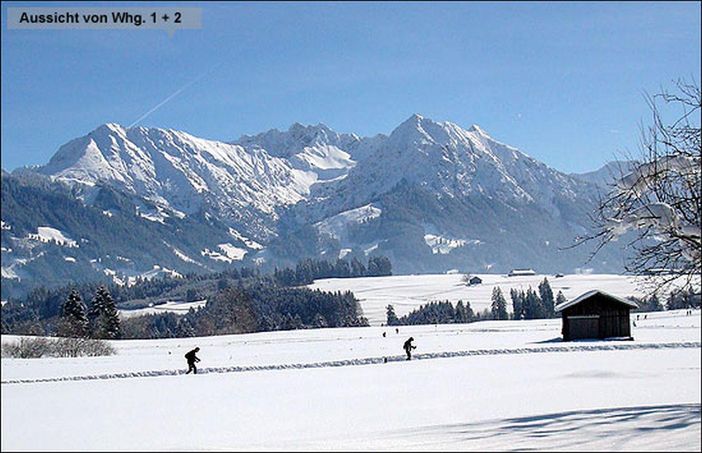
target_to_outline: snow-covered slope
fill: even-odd
[[[253,136],[244,135],[234,143],[240,144],[248,149],[264,149],[270,154],[277,157],[286,158],[296,168],[314,172],[320,181],[342,177],[361,160],[374,152],[383,137],[363,138],[353,134],[337,133],[322,123],[315,126],[305,126],[295,122],[286,132],[275,129]]]
[[[2,282],[1,289],[3,297],[20,297],[37,286],[56,287],[83,281],[103,281],[107,278],[115,282],[124,283],[138,276],[146,277],[153,275],[155,266],[173,275],[222,270],[236,256],[260,249],[260,245],[219,222],[209,221],[198,215],[179,217],[161,209],[162,217],[147,218],[144,214],[158,211],[158,209],[140,209],[147,202],[131,201],[128,196],[107,187],[93,187],[94,195],[90,206],[80,202],[66,185],[56,182],[50,183],[44,175],[42,184],[37,185],[12,176],[3,176],[0,208],[3,220],[0,238],[2,253]],[[228,261],[220,261],[201,255],[201,250],[208,249],[220,251],[223,244],[231,256],[222,255]]]
[[[315,179],[311,173],[292,168],[286,160],[272,156],[262,149],[247,151],[242,146],[201,139],[180,131],[138,127],[127,129],[115,124],[105,124],[87,135],[62,146],[53,158],[39,171],[61,181],[76,183],[81,186],[93,186],[98,183],[111,185],[148,200],[171,211],[191,214],[200,210],[211,211],[223,219],[248,226],[251,231],[264,237],[269,234],[276,219],[275,207],[283,205],[294,204],[305,197]]]
[[[340,239],[346,237],[349,225],[357,225],[371,220],[380,216],[382,211],[371,204],[342,212],[315,224],[318,230],[335,238]]]

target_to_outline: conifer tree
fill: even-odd
[[[178,322],[176,330],[176,337],[192,337],[197,335],[194,328],[188,317],[194,315],[190,312],[189,315],[184,317]],[[192,307],[190,310],[192,311]]]
[[[466,322],[473,322],[475,319],[475,315],[474,311],[473,311],[469,301],[465,301],[465,310]]]
[[[529,286],[526,293],[523,304],[525,319],[538,319],[544,317],[544,310],[540,299],[538,294]]]
[[[365,275],[366,273],[366,267],[355,257],[354,257],[351,262],[351,275],[354,277],[361,277]]]
[[[94,338],[109,339],[116,339],[121,337],[120,321],[116,306],[110,294],[105,286],[100,286],[97,290],[90,307],[89,315],[92,335]]]
[[[388,326],[399,325],[399,320],[395,313],[393,305],[389,305],[386,307],[387,313],[387,321],[386,323]]]
[[[492,298],[492,302],[491,309],[492,319],[500,320],[504,320],[508,319],[508,315],[506,305],[506,301],[499,286],[493,287]]]
[[[509,290],[513,306],[513,319],[523,319],[524,315],[524,293],[513,288]]]
[[[85,307],[79,294],[75,289],[72,289],[67,299],[63,304],[58,325],[58,335],[64,337],[82,338],[87,336],[89,332],[89,325]]]
[[[313,326],[316,328],[323,328],[328,327],[328,322],[327,324],[326,320],[322,314],[317,313],[314,318],[313,322]]]
[[[549,283],[546,276],[543,281],[538,286],[539,293],[545,316],[551,318],[555,316],[554,307],[554,301],[553,292]]]
[[[464,305],[462,300],[459,300],[456,305],[455,309],[454,322],[457,323],[464,323],[468,322]]]
[[[383,276],[392,275],[392,266],[390,261],[387,257],[383,256],[377,256],[375,257],[370,257],[368,261],[367,272],[367,276]]]
[[[655,293],[648,299],[647,310],[650,311],[661,311],[663,310],[663,306],[660,301],[657,295]]]
[[[560,290],[559,291],[556,298],[556,306],[560,305],[566,302],[567,302],[567,300],[566,298]]]

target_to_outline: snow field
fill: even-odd
[[[340,239],[345,238],[347,229],[349,224],[359,224],[371,220],[380,216],[383,211],[370,203],[369,204],[353,209],[345,211],[314,224],[320,232],[328,234],[335,238]]]
[[[482,450],[540,449],[573,450],[700,450],[700,311],[687,316],[681,311],[650,313],[633,328],[634,341],[584,341],[567,343],[559,342],[560,320],[488,321],[462,325],[401,326],[399,334],[387,327],[301,330],[187,339],[114,341],[118,354],[107,358],[2,359],[2,449],[97,450]],[[58,382],[6,383],[10,380],[90,376],[141,371],[155,373],[155,377],[111,378]],[[196,345],[200,346],[201,369],[209,371],[198,375],[166,375],[185,371],[184,353]],[[417,360],[369,361],[386,356],[400,360],[404,340],[410,335],[415,338]],[[217,367],[270,367],[262,370],[221,370]],[[16,338],[3,335],[3,343]]]
[[[126,318],[151,314],[160,314],[168,312],[172,312],[176,314],[183,315],[187,314],[190,308],[197,309],[205,306],[207,299],[190,302],[179,302],[169,301],[164,304],[151,306],[146,308],[127,310],[117,310],[122,318]]]
[[[17,379],[39,379],[51,377],[186,369],[183,354],[196,346],[201,347],[203,360],[201,367],[263,366],[313,363],[386,357],[403,356],[402,344],[410,335],[416,339],[416,355],[485,350],[496,354],[500,351],[527,348],[584,348],[588,346],[620,346],[627,347],[649,345],[656,347],[664,343],[673,344],[702,341],[700,330],[700,312],[695,310],[695,316],[684,316],[684,309],[670,312],[647,313],[647,320],[640,319],[631,331],[635,341],[587,342],[560,343],[561,320],[485,321],[467,324],[400,326],[397,334],[394,327],[344,328],[298,330],[222,336],[152,340],[124,340],[113,342],[118,355],[85,359],[49,358],[38,360],[2,360],[2,381]],[[2,335],[2,342],[15,341],[16,336]],[[124,364],[127,356],[129,364]]]
[[[72,239],[67,236],[61,231],[51,227],[41,226],[37,228],[37,234],[30,234],[27,236],[31,239],[38,240],[42,242],[54,242],[60,245],[68,247],[78,247],[78,244]]]
[[[15,385],[3,387],[3,449],[232,450],[418,449],[465,450],[528,448],[585,449],[692,449],[699,446],[700,426],[699,351],[628,351],[622,355],[615,352],[559,353],[540,355],[536,367],[532,356],[486,356],[351,367],[232,374]],[[616,426],[616,416],[634,421]],[[653,363],[669,365],[650,367]]]
[[[560,290],[567,299],[572,299],[592,289],[599,289],[620,297],[635,296],[642,296],[644,292],[643,282],[633,277],[611,274],[570,274],[556,279],[553,275],[543,275],[508,277],[502,274],[475,274],[483,280],[483,284],[468,286],[461,281],[462,274],[431,274],[427,275],[408,275],[381,277],[371,277],[347,279],[339,278],[317,280],[309,287],[326,291],[352,291],[359,300],[364,313],[371,325],[379,325],[386,322],[386,306],[392,304],[398,317],[405,315],[420,306],[432,301],[441,301],[448,300],[454,304],[459,300],[469,301],[474,312],[478,312],[490,307],[493,288],[499,285],[508,304],[508,311],[511,312],[512,305],[509,292],[511,288],[526,290],[530,287],[538,293],[538,285],[547,277],[555,297]]]
[[[501,349],[484,349],[417,354],[412,354],[412,360],[424,360],[487,355],[552,353],[554,352],[615,351],[627,350],[700,348],[700,342],[684,342],[680,343],[642,344],[604,344],[551,347],[511,348]],[[198,374],[229,373],[278,370],[339,367],[380,364],[407,360],[403,354],[398,356],[372,357],[321,362],[238,366],[198,368]],[[93,375],[72,376],[32,379],[20,379],[1,381],[6,384],[39,383],[51,382],[97,380],[119,379],[172,376],[187,374],[185,370],[177,369],[173,370],[154,370],[118,373]]]

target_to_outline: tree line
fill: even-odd
[[[2,333],[30,334],[35,335],[56,334],[57,322],[68,295],[74,291],[82,301],[90,301],[99,288],[104,288],[119,308],[141,308],[165,303],[165,299],[187,302],[204,299],[212,299],[224,289],[241,284],[246,286],[258,281],[265,281],[268,285],[285,286],[295,286],[308,284],[318,278],[390,275],[392,267],[389,258],[382,256],[369,257],[366,266],[356,259],[331,262],[323,260],[304,260],[292,268],[276,269],[273,275],[263,275],[258,267],[234,267],[218,272],[203,274],[187,274],[181,277],[164,276],[151,279],[137,278],[133,284],[127,286],[114,283],[94,282],[78,283],[50,289],[43,287],[36,288],[23,298],[10,298],[2,308]],[[151,335],[172,335],[176,331],[179,335],[187,333],[189,329],[182,331],[175,327],[181,316],[164,314],[154,318],[126,321],[129,335],[143,337]],[[276,329],[285,322],[278,320],[272,324]],[[290,321],[288,325],[301,325]],[[311,325],[303,322],[304,327]],[[333,320],[330,325],[337,324]]]
[[[455,306],[449,301],[433,301],[421,306],[408,314],[398,318],[392,305],[386,306],[387,322],[387,326],[406,325],[433,324],[464,323],[473,322],[479,320],[480,314],[475,314],[472,309],[469,302],[465,303],[460,299]]]
[[[392,266],[390,260],[384,256],[373,256],[368,258],[367,265],[365,265],[355,257],[350,261],[342,259],[338,259],[334,262],[330,262],[325,260],[309,259],[302,260],[296,265],[295,269],[287,268],[274,270],[274,277],[281,285],[288,286],[295,286],[311,284],[315,279],[332,278],[344,278],[363,277],[386,276],[392,275]]]
[[[84,304],[80,295],[75,289],[71,291],[62,306],[57,326],[57,335],[61,337],[106,339],[116,339],[121,338],[120,318],[114,301],[106,288],[102,286],[97,289],[89,307]]]
[[[192,309],[185,315],[166,313],[128,318],[123,321],[123,330],[125,338],[167,338],[234,334],[267,331],[330,327],[348,327],[367,326],[369,321],[361,315],[360,304],[351,292],[326,292],[304,288],[281,287],[267,278],[262,278],[245,284],[240,280],[237,284],[223,288],[200,309]]]
[[[133,287],[110,285],[82,284],[55,290],[39,289],[34,291],[21,302],[13,301],[2,307],[2,333],[42,335],[56,335],[65,337],[114,339],[121,338],[168,338],[318,327],[347,327],[369,325],[361,315],[360,305],[351,292],[330,293],[306,288],[293,288],[283,285],[274,275],[261,276],[258,269],[241,268],[224,271],[208,275],[191,275],[179,278],[166,278],[141,281]],[[137,316],[121,319],[117,309],[117,301],[122,297],[148,296],[140,306],[149,306],[148,295],[181,288],[183,297],[189,301],[202,297],[207,299],[206,305],[185,315],[170,313]],[[192,286],[199,282],[208,283],[207,290],[196,291]]]
[[[642,298],[632,297],[628,298],[638,304],[638,308],[632,311],[648,312],[657,311],[682,309],[693,308],[700,308],[701,295],[693,290],[688,288],[684,288],[675,291],[671,291],[663,304],[660,299],[656,294]]]
[[[554,299],[553,291],[546,277],[535,290],[530,287],[526,290],[510,288],[510,296],[512,307],[511,314],[508,310],[508,304],[500,287],[494,287],[492,292],[490,308],[485,309],[481,312],[474,312],[469,301],[459,300],[455,306],[449,301],[433,301],[423,305],[404,316],[398,318],[392,305],[386,306],[386,322],[388,326],[399,325],[439,324],[454,323],[467,323],[483,320],[500,320],[545,319],[557,317],[555,307],[568,301],[560,290]],[[633,311],[658,311],[700,307],[700,294],[690,289],[682,289],[670,293],[664,306],[655,294],[651,296],[641,298],[631,297],[627,298],[636,302],[639,308]]]
[[[567,302],[565,297],[560,291],[554,300],[554,295],[548,279],[546,277],[538,286],[537,290],[533,290],[530,285],[526,291],[510,288],[510,296],[512,303],[512,319],[542,319],[555,317],[555,306],[562,303]],[[506,314],[500,311],[500,317],[494,319],[509,319]],[[493,290],[493,308],[495,304],[495,293]],[[500,290],[497,286],[496,290]]]
[[[508,313],[507,302],[500,287],[494,287],[491,298],[491,307],[480,312],[474,312],[469,301],[459,300],[455,306],[449,301],[433,302],[423,305],[404,316],[398,318],[392,305],[386,306],[387,325],[405,325],[451,323],[468,323],[481,320],[536,319],[555,317],[555,305],[567,301],[560,290],[554,301],[553,292],[547,279],[545,278],[538,286],[538,292],[529,287],[526,291],[514,289],[509,290],[512,303],[512,313]]]

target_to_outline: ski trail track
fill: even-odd
[[[413,355],[413,360],[424,360],[476,356],[565,352],[577,352],[600,351],[668,349],[687,348],[702,348],[702,342],[670,342],[672,343],[614,344],[578,344],[566,346],[484,349],[429,353],[420,353]],[[387,362],[406,361],[404,354],[395,356],[348,359],[320,362],[283,364],[199,368],[198,374],[220,373],[234,373],[241,372],[338,367],[380,364]],[[182,369],[175,370],[156,370],[94,375],[68,376],[47,378],[2,380],[1,384],[26,384],[70,381],[103,380],[168,376],[184,375],[186,370]]]

